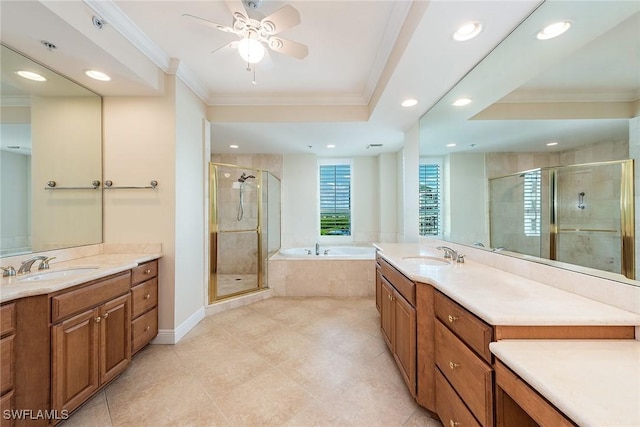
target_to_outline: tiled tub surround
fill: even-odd
[[[340,297],[362,297],[375,295],[375,264],[374,253],[370,253],[370,259],[362,259],[363,256],[338,258],[331,256],[315,256],[293,257],[276,254],[268,260],[268,276],[269,286],[276,296],[317,296]],[[326,248],[322,245],[321,252]]]
[[[637,336],[640,314],[626,310],[483,264],[467,257],[464,264],[452,264],[440,267],[425,266],[409,262],[405,257],[426,256],[442,257],[442,252],[428,245],[408,244],[376,244],[382,257],[412,280],[432,286],[489,324],[494,326],[496,343],[491,343],[491,350],[498,356],[503,344],[514,340],[500,341],[521,330],[526,337],[540,327],[570,326],[565,333],[582,334],[580,327],[596,327],[588,334],[593,339],[593,331],[605,328],[635,326]],[[516,341],[523,345],[503,354],[502,362],[526,379],[537,377],[529,383],[536,391],[562,409],[568,408],[565,414],[581,425],[585,419],[575,415],[575,410],[584,402],[594,402],[607,413],[616,411],[617,406],[613,400],[617,394],[607,394],[598,389],[596,377],[606,371],[593,375],[593,370],[608,364],[613,376],[619,375],[613,365],[622,360],[637,365],[623,373],[631,378],[614,384],[621,388],[619,392],[637,396],[640,379],[636,349],[638,341],[632,339],[634,334],[625,332],[622,340],[556,340],[534,341]],[[556,370],[562,371],[558,364],[565,366],[566,383],[561,386],[552,378]],[[582,380],[590,383],[589,387],[569,382],[571,375],[580,375],[575,369],[584,375]],[[573,272],[568,276],[573,283],[584,282],[584,275]],[[606,349],[609,342],[612,348],[626,346],[632,349],[618,354]],[[514,260],[508,257],[492,258],[493,263],[502,260],[506,265]],[[617,285],[633,289],[630,296],[638,298],[637,288],[619,283]],[[549,266],[535,266],[530,269],[522,268],[523,274],[532,275],[532,269]],[[625,406],[625,411],[637,411],[637,398],[634,405]],[[541,280],[549,278],[539,272],[549,272],[543,268],[537,271]],[[572,359],[579,363],[581,368],[571,367]],[[541,357],[547,362],[538,364],[538,350]],[[605,425],[628,425],[611,423],[609,418]],[[576,354],[571,355],[571,342]],[[587,420],[593,415],[586,413]],[[568,363],[561,362],[565,356]],[[578,393],[586,396],[576,397]]]
[[[527,383],[580,426],[640,426],[640,342],[632,340],[505,340],[489,344],[492,353]]]

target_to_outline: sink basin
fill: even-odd
[[[446,266],[450,266],[451,262],[443,258],[436,257],[430,256],[413,256],[411,257],[404,257],[403,260],[408,262],[414,264],[425,266],[441,267]]]
[[[86,267],[79,267],[60,270],[50,271],[34,274],[36,275],[31,275],[18,279],[18,281],[28,281],[49,280],[70,277],[82,274],[87,273],[92,270],[100,268],[96,266],[88,266]]]

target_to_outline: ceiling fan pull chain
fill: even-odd
[[[254,86],[257,85],[256,76],[256,68],[257,68],[254,64],[253,73],[253,78],[252,83]]]

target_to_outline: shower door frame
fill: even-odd
[[[263,212],[262,211],[262,170],[251,167],[213,162],[209,162],[209,186],[210,198],[209,221],[209,270],[208,303],[211,304],[228,298],[259,291],[263,289],[263,278],[262,239],[261,224]],[[256,228],[235,230],[231,231],[223,231],[219,230],[218,217],[218,207],[217,190],[218,180],[216,172],[218,167],[224,167],[245,170],[256,171],[255,178],[257,182],[259,191],[257,191],[257,208],[258,212]],[[218,234],[228,232],[253,232],[254,230],[257,234],[257,288],[239,291],[222,296],[218,296],[217,271],[218,243]]]

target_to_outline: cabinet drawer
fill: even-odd
[[[102,280],[81,288],[56,295],[51,298],[52,318],[52,322],[56,322],[71,315],[78,313],[126,293],[130,291],[131,277],[131,273],[128,271],[125,273]]]
[[[157,276],[158,262],[154,260],[140,265],[132,269],[132,283],[135,284],[146,281],[153,277]]]
[[[436,292],[434,306],[436,317],[442,322],[483,358],[489,363],[491,363],[491,354],[489,348],[489,344],[492,340],[493,332],[492,328],[462,307],[445,296],[441,292]]]
[[[467,426],[470,427],[481,427],[463,402],[440,372],[436,368],[436,411],[442,422],[445,427]]]
[[[15,332],[16,323],[15,308],[15,303],[11,303],[0,307],[0,336],[4,336]]]
[[[158,334],[157,308],[155,308],[136,319],[132,323],[132,353],[135,353],[152,340]]]
[[[153,278],[136,286],[131,289],[132,293],[132,318],[135,318],[157,305],[158,297],[157,278]]]
[[[15,367],[14,354],[14,341],[15,335],[11,335],[0,340],[0,395],[14,388],[14,371]]]
[[[493,373],[492,368],[476,355],[445,326],[440,322],[436,320],[435,331],[435,356],[437,366],[482,425],[486,427],[493,425],[493,392],[492,381]]]
[[[386,261],[380,257],[379,261],[383,275],[397,290],[411,305],[415,307],[415,283],[409,279],[397,270]]]

